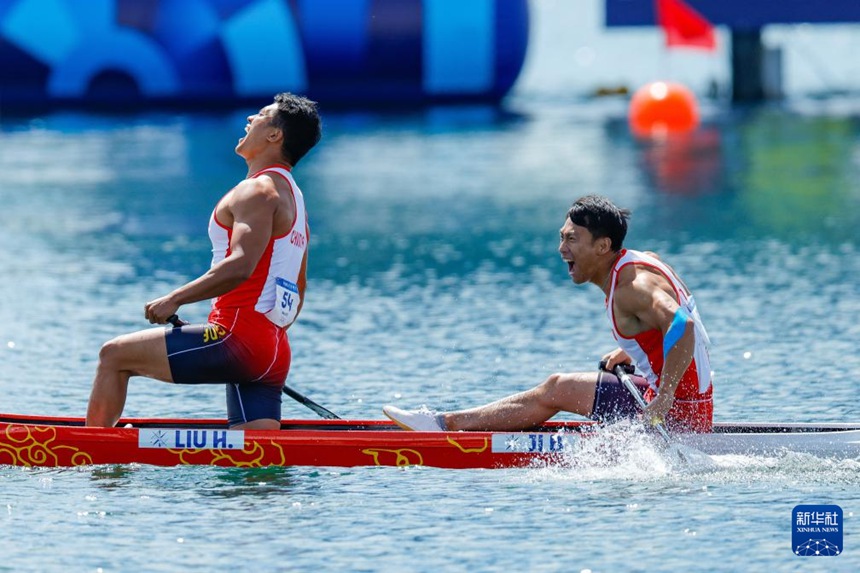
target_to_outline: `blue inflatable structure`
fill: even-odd
[[[270,98],[275,92],[288,91],[305,94],[322,102],[347,105],[419,104],[449,101],[488,101],[501,99],[514,83],[522,67],[527,46],[529,18],[527,0],[0,0],[0,105],[171,103],[200,105],[229,104]]]

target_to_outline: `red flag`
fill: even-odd
[[[700,14],[682,0],[656,0],[657,13],[659,25],[664,29],[667,46],[689,47],[710,50],[716,50],[716,40],[713,26]]]

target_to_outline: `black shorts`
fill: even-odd
[[[612,421],[624,418],[635,418],[641,410],[635,399],[621,382],[614,374],[601,370],[598,374],[598,380],[596,385],[594,402],[590,418],[601,422]],[[649,387],[646,379],[635,375],[630,375],[631,380],[635,383],[642,395]]]
[[[229,427],[261,419],[268,419],[281,420],[281,404],[282,392],[281,388],[270,385],[256,384],[226,384],[226,398]]]

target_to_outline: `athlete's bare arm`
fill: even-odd
[[[223,203],[224,210],[219,212],[219,218],[224,224],[232,227],[229,255],[201,276],[166,295],[145,304],[145,316],[151,323],[162,324],[183,305],[200,301],[223,295],[239,285],[251,275],[272,237],[274,217],[280,204],[280,197],[271,179],[261,177],[245,180],[237,185]]]
[[[626,336],[631,336],[650,329],[659,329],[665,338],[672,324],[679,306],[670,283],[659,273],[634,265],[623,268],[614,297],[616,318],[619,323],[619,331]],[[665,357],[658,395],[647,407],[644,415],[653,420],[663,418],[673,404],[675,391],[684,373],[692,361],[695,344],[694,324],[687,320],[683,334]]]

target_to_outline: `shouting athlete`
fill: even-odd
[[[87,411],[87,425],[113,427],[119,419],[125,404],[129,378],[136,375],[183,384],[213,383],[226,385],[228,419],[231,427],[247,429],[276,429],[280,427],[282,389],[290,367],[291,353],[286,331],[302,309],[306,280],[308,228],[303,196],[290,171],[321,138],[321,124],[315,101],[284,92],[274,97],[274,102],[247,118],[246,133],[234,149],[248,164],[248,177],[225,194],[215,207],[210,218],[208,231],[214,253],[209,270],[198,278],[145,305],[145,316],[152,324],[165,324],[174,318],[181,305],[214,298],[207,323],[145,330],[117,337],[102,346]]]
[[[546,421],[560,411],[567,411],[601,421],[638,416],[638,403],[612,372],[617,365],[634,363],[642,375],[632,377],[648,404],[642,415],[648,423],[664,423],[672,431],[711,432],[713,412],[711,374],[708,350],[709,341],[690,291],[671,268],[652,254],[622,248],[630,212],[618,208],[605,198],[592,195],[578,199],[569,210],[561,234],[559,251],[575,284],[592,283],[604,291],[606,308],[613,333],[620,347],[604,356],[605,370],[595,372],[554,374],[538,386],[492,403],[467,410],[443,413],[404,410],[387,405],[382,409],[388,417],[406,429],[422,431],[461,430],[496,431],[528,429]]]

